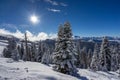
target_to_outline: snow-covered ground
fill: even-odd
[[[27,80],[25,79],[30,80],[78,80],[77,78],[67,75],[62,74],[54,71],[51,69],[51,67],[44,65],[40,63],[34,62],[22,62],[24,61],[16,62],[12,62],[12,60],[10,59],[4,58],[0,58],[0,80],[7,78],[9,80]]]
[[[31,62],[27,61],[27,62],[22,61],[16,62],[9,58],[6,58],[0,57],[0,80],[120,80],[120,77],[117,76],[119,75],[115,72],[108,72],[110,73],[104,72],[100,72],[102,71],[95,72],[85,69],[78,69],[78,73],[80,76],[80,78],[72,77],[74,76],[67,75],[57,72],[53,71],[51,67],[40,63],[35,62]],[[0,43],[0,54],[2,54],[3,48],[8,44],[2,43]]]
[[[81,76],[85,76],[88,80],[120,80],[120,77],[117,76],[119,76],[118,73],[114,72],[105,72],[99,71],[95,72],[90,70],[84,69],[79,69],[79,73]]]
[[[79,73],[81,77],[80,79],[72,76],[67,75],[57,72],[53,71],[51,67],[49,66],[47,66],[43,64],[35,62],[25,62],[21,61],[17,62],[12,61],[12,59],[4,58],[0,58],[0,80],[120,80],[120,78],[119,78],[117,73],[113,72],[109,72],[109,73],[98,71],[99,72],[94,72],[89,70],[83,69],[79,69],[79,70],[78,74]]]

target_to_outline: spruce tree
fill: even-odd
[[[16,47],[17,44],[14,38],[14,37],[8,40],[8,45],[7,46],[3,51],[3,56],[7,58],[11,58],[12,52]]]
[[[100,70],[105,71],[110,71],[111,67],[111,53],[109,47],[109,42],[107,38],[105,37],[102,42],[100,50]]]
[[[13,50],[12,51],[11,58],[15,61],[19,61],[20,57],[17,47]]]
[[[66,22],[62,28],[62,25],[60,25],[60,26],[58,34],[58,38],[55,46],[55,51],[53,56],[54,60],[53,64],[54,63],[55,64],[54,69],[55,70],[60,72],[66,74],[74,75],[75,74],[77,70],[76,71],[76,67],[75,65],[76,59],[75,54],[76,56],[75,47],[73,41],[71,27],[69,22]]]
[[[22,41],[21,45],[21,49],[20,47],[21,51],[19,52],[21,52],[20,59],[23,59],[24,51],[24,45]]]
[[[90,66],[91,69],[95,71],[97,71],[99,68],[99,50],[100,52],[97,42],[95,45],[93,54],[92,59]]]
[[[118,54],[117,47],[113,46],[111,48],[111,71],[116,71],[118,66],[118,59],[117,56],[118,58],[117,52]]]
[[[93,50],[89,49],[87,55],[87,68],[90,68],[90,64],[92,59],[92,51]]]
[[[79,68],[81,68],[82,64],[81,65],[82,61],[81,63],[82,58],[81,55],[81,50],[80,41],[79,39],[76,43],[78,56],[77,57],[77,61],[76,66]]]
[[[38,54],[36,52],[38,51],[34,42],[33,44],[32,42],[31,47],[31,61],[35,61],[35,54]]]
[[[43,55],[41,61],[41,63],[48,65],[50,62],[50,54],[49,47]]]
[[[84,46],[81,50],[81,68],[87,69],[85,68],[87,68],[87,48],[85,47]]]

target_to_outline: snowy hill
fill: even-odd
[[[27,80],[25,79],[30,80],[77,80],[77,78],[67,75],[62,74],[54,71],[51,69],[51,67],[44,65],[40,63],[32,62],[22,62],[24,61],[17,62],[13,62],[9,60],[11,59],[0,58],[0,80],[7,78],[9,80]]]
[[[37,62],[33,62],[25,61],[27,62],[22,61],[16,62],[9,58],[4,58],[1,56],[0,57],[0,80],[120,80],[120,77],[118,77],[118,73],[114,72],[105,72],[99,71],[95,72],[85,69],[78,69],[78,73],[80,76],[79,78],[68,75],[63,74],[55,71],[53,71],[51,66],[48,66]],[[0,43],[0,56],[1,54],[2,56],[2,52],[4,48],[7,44],[2,41]]]
[[[35,62],[22,62],[24,61],[17,62],[13,62],[12,59],[6,58],[0,58],[0,80],[120,80],[117,73],[113,72],[105,73],[107,72],[100,72],[102,71],[95,72],[84,69],[79,69],[79,70],[78,74],[79,73],[81,77],[80,79],[72,76],[67,75],[53,71],[51,67],[49,66],[47,66],[43,64]]]

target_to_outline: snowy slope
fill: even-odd
[[[108,73],[99,71],[97,72],[90,71],[85,69],[79,69],[79,73],[78,71],[79,75],[80,73],[81,79],[75,78],[77,77],[74,77],[60,73],[53,71],[51,67],[44,65],[40,63],[34,62],[25,62],[21,61],[17,62],[13,62],[12,59],[4,58],[0,58],[0,80],[4,80],[6,78],[8,80],[79,80],[83,79],[81,80],[120,80],[117,73],[113,72]]]
[[[85,69],[79,69],[79,74],[82,76],[86,76],[87,79],[92,80],[120,80],[120,77],[118,77],[119,75],[115,72],[107,72],[109,73],[105,72],[99,71],[96,72]]]
[[[49,66],[47,66],[43,64],[35,62],[22,62],[24,61],[15,62],[11,59],[7,58],[4,58],[0,57],[0,80],[120,80],[120,77],[117,76],[119,75],[115,72],[109,72],[109,73],[98,71],[99,72],[95,72],[85,69],[78,69],[78,73],[81,77],[82,78],[78,78],[71,76],[67,75],[57,72],[53,71],[51,67]],[[2,54],[3,49],[7,44],[0,42],[0,54]]]
[[[26,78],[28,80],[78,80],[77,78],[67,75],[56,72],[51,69],[51,67],[44,65],[40,63],[34,62],[22,62],[24,61],[17,62],[13,62],[9,59],[5,58],[0,58],[0,80],[2,80],[6,78],[9,80],[24,80]]]

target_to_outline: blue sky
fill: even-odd
[[[24,32],[27,30],[35,34],[37,34],[40,32],[44,32],[48,34],[53,33],[57,33],[58,28],[59,24],[63,24],[65,21],[69,21],[71,23],[72,29],[74,35],[85,36],[120,36],[120,1],[118,0],[0,0],[0,27],[1,29],[4,28],[9,31],[14,32],[17,30],[21,30],[19,31]],[[30,16],[33,15],[33,14],[39,17],[40,22],[37,24],[32,24],[30,20]]]

